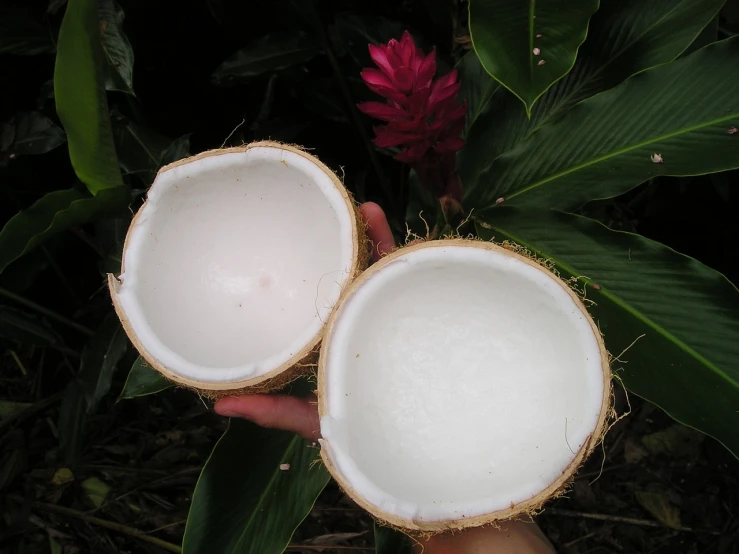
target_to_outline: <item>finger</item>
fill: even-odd
[[[418,553],[427,552],[437,554],[457,554],[461,552],[505,552],[509,553],[518,552],[524,552],[532,554],[555,554],[555,550],[536,524],[529,517],[522,520],[517,520],[502,522],[501,526],[491,527],[480,527],[467,529],[462,533],[443,533],[418,541],[414,550]]]
[[[309,440],[317,440],[320,436],[319,418],[315,396],[311,395],[305,398],[283,395],[270,395],[259,394],[236,397],[226,397],[217,401],[214,407],[215,412],[225,417],[237,417],[249,420],[260,426],[285,430],[297,433]]]
[[[394,238],[385,214],[381,207],[377,204],[373,202],[367,202],[360,205],[360,211],[368,227],[368,235],[373,245],[373,261],[393,251],[395,247]]]

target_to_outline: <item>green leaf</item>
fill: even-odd
[[[338,37],[348,49],[358,48],[367,53],[367,44],[381,45],[394,38],[399,40],[405,28],[401,22],[372,14],[360,14],[345,12],[335,14],[333,29]]]
[[[97,477],[93,476],[81,481],[81,486],[87,497],[97,510],[104,504],[104,503],[112,488],[106,483]]]
[[[51,53],[55,50],[49,27],[34,19],[28,7],[16,3],[8,6],[0,6],[0,54],[31,55]]]
[[[715,18],[724,0],[657,0],[646,3],[640,0],[602,0],[600,8],[592,19],[587,39],[580,50],[577,61],[570,75],[555,85],[532,116],[533,124],[528,134],[548,121],[589,97],[615,86],[636,73],[675,60]]]
[[[676,424],[660,431],[645,435],[641,439],[642,444],[653,454],[663,454],[669,456],[673,459],[691,459],[697,461],[705,436],[685,426]]]
[[[124,12],[120,5],[113,0],[98,0],[98,12],[100,20],[100,40],[109,65],[109,70],[106,82],[106,89],[124,92],[133,95],[133,72],[134,54],[129,41],[123,30]]]
[[[98,262],[98,270],[103,277],[110,273],[116,274],[120,273],[122,262],[122,253],[126,235],[132,219],[130,212],[121,214],[121,217],[109,217],[96,221],[93,230],[96,249],[102,254],[102,258]]]
[[[18,113],[7,127],[12,134],[13,140],[4,148],[0,147],[4,151],[0,155],[1,159],[15,158],[22,155],[37,154],[43,154],[63,144],[66,140],[64,131],[51,120],[38,111]]]
[[[35,281],[49,266],[49,259],[43,251],[38,250],[26,255],[7,266],[0,274],[0,287],[4,288],[18,294],[23,292],[33,285]]]
[[[65,348],[63,340],[45,321],[38,317],[6,306],[0,306],[0,337],[22,344],[44,347]]]
[[[428,190],[422,186],[416,172],[411,170],[407,179],[408,193],[408,203],[406,209],[405,222],[411,232],[421,237],[425,237],[435,231],[434,236],[438,236],[439,226],[443,226],[445,220],[440,201]]]
[[[154,394],[174,386],[172,382],[163,377],[160,373],[147,364],[143,358],[139,356],[132,366],[120,396],[121,399],[127,399]]]
[[[265,554],[282,553],[288,544],[294,531],[310,511],[316,499],[329,480],[329,475],[322,464],[318,463],[318,450],[302,438],[283,431],[261,428],[249,422],[232,418],[227,430],[216,446],[201,474],[193,496],[183,541],[183,554]]]
[[[538,98],[555,82],[568,73],[574,65],[578,49],[586,37],[589,19],[598,8],[599,0],[581,0],[574,2],[567,0],[549,0],[545,2],[496,0],[469,0],[469,26],[474,49],[487,72],[513,93],[523,102],[528,114]]]
[[[412,554],[413,551],[411,539],[403,533],[390,527],[379,525],[376,521],[374,524],[375,550],[375,554]]]
[[[591,19],[587,38],[579,50],[577,59],[572,71],[548,90],[535,105],[529,119],[519,100],[505,88],[498,90],[468,134],[468,146],[458,154],[458,164],[462,181],[468,190],[476,187],[479,175],[502,153],[508,151],[539,128],[561,116],[578,103],[587,98],[617,85],[635,73],[669,62],[677,58],[715,18],[724,0],[654,0],[646,3],[641,0],[601,0],[600,7]]]
[[[680,55],[684,57],[718,40],[719,38],[719,16],[715,15],[709,22],[683,53]]]
[[[17,413],[21,412],[30,407],[34,404],[24,402],[20,402],[5,400],[0,400],[0,420],[10,417]]]
[[[500,84],[487,73],[481,64],[479,59],[474,52],[469,52],[457,63],[457,69],[459,73],[460,91],[460,101],[467,101],[467,109],[464,132],[465,136],[470,128],[487,106],[496,91],[500,88]]]
[[[179,137],[170,143],[161,155],[161,166],[166,165],[177,161],[189,156],[190,146],[190,134]]]
[[[114,373],[128,346],[128,340],[116,314],[111,311],[102,322],[94,336],[90,339],[83,352],[79,370],[76,377],[68,385],[62,400],[59,423],[59,433],[60,447],[68,465],[72,465],[81,450],[89,416],[95,411],[99,402],[109,391]]]
[[[338,53],[348,52],[357,65],[361,67],[368,66],[371,62],[367,48],[368,44],[380,45],[386,43],[391,39],[399,39],[406,28],[402,23],[378,15],[341,12],[335,15],[333,25],[329,28],[329,32]]]
[[[150,185],[160,167],[186,157],[189,151],[189,135],[185,135],[173,141],[167,137],[127,119],[120,117],[114,118],[113,130],[114,138],[121,168],[126,175],[137,175],[146,186]]]
[[[480,176],[478,187],[467,190],[466,207],[481,208],[493,205],[500,196],[507,204],[568,210],[576,208],[590,200],[616,196],[649,179],[662,175],[685,176],[716,172],[739,167],[739,135],[728,134],[729,129],[739,124],[739,79],[726,78],[739,72],[739,39],[731,38],[708,46],[689,56],[639,74],[613,89],[582,102],[564,118],[541,129],[528,140],[498,158]],[[653,154],[660,154],[665,163],[654,163]]]
[[[100,28],[96,0],[69,0],[59,33],[54,80],[54,88],[57,112],[66,132],[71,162],[78,177],[94,195],[107,188],[121,187],[123,183],[117,161],[110,125],[105,88],[108,71],[107,64],[100,38]]]
[[[117,316],[114,312],[110,312],[103,321],[83,352],[79,371],[76,379],[81,384],[87,404],[87,414],[93,413],[99,402],[109,391],[114,373],[128,346],[128,340]]]
[[[500,207],[478,213],[476,222],[480,238],[512,241],[529,249],[538,256],[551,259],[564,277],[576,276],[587,283],[587,297],[595,302],[591,311],[604,335],[609,352],[616,357],[614,367],[629,390],[656,404],[677,420],[716,438],[735,454],[739,455],[739,347],[739,291],[721,274],[656,242],[634,234],[612,231],[594,220],[553,211],[528,210]]]
[[[221,64],[213,74],[213,80],[218,84],[238,78],[249,78],[284,69],[296,64],[311,60],[320,50],[316,40],[302,33],[285,32],[263,37],[251,45],[238,51]]]
[[[78,453],[81,452],[88,422],[87,411],[87,404],[81,384],[74,378],[66,387],[62,400],[60,408],[58,425],[60,450],[65,463],[70,467],[74,467]]]
[[[129,199],[127,189],[121,188],[107,190],[95,197],[91,197],[80,191],[73,189],[48,193],[28,208],[19,212],[8,221],[0,232],[0,273],[13,261],[32,250],[51,237],[68,229],[88,222],[99,216],[111,214],[127,206]]]
[[[63,554],[63,550],[61,545],[50,535],[49,538],[49,548],[50,554]]]
[[[292,97],[309,111],[319,116],[343,125],[348,123],[349,118],[345,109],[345,105],[337,101],[341,93],[335,78],[316,78],[311,75],[299,75],[292,74],[291,85]]]
[[[680,510],[669,501],[668,495],[663,492],[643,491],[636,490],[635,497],[638,503],[662,524],[670,528],[681,530],[682,526],[680,519]]]

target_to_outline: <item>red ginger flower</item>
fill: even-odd
[[[456,70],[434,80],[436,70],[435,49],[426,55],[415,44],[409,32],[405,31],[400,41],[393,39],[381,46],[369,45],[370,56],[379,69],[369,68],[363,70],[360,75],[370,89],[386,99],[386,103],[368,102],[359,104],[358,108],[367,115],[386,122],[383,126],[375,126],[375,144],[382,148],[400,147],[400,151],[394,158],[414,167],[426,186],[441,196],[445,190],[455,197],[460,195],[455,191],[449,191],[450,186],[456,189],[458,184],[448,182],[454,170],[454,153],[464,145],[463,139],[459,136],[464,126],[466,109],[466,103],[456,104],[460,87]]]

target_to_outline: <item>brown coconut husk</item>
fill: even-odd
[[[452,246],[459,246],[492,250],[515,258],[546,273],[566,291],[586,318],[599,345],[603,378],[603,395],[600,412],[596,426],[570,464],[562,472],[559,477],[539,493],[520,503],[511,505],[505,509],[477,516],[435,521],[405,519],[385,512],[365,499],[347,480],[334,464],[325,448],[320,449],[322,461],[342,489],[360,506],[372,514],[380,523],[397,529],[414,536],[421,537],[473,527],[494,524],[524,516],[530,516],[538,513],[546,502],[564,494],[582,464],[602,441],[608,428],[608,420],[613,417],[610,357],[606,349],[601,332],[587,310],[580,295],[566,282],[560,278],[550,265],[526,255],[510,244],[501,245],[476,239],[446,238],[442,240],[414,242],[391,253],[369,268],[357,279],[349,285],[334,309],[325,328],[324,338],[330,340],[338,313],[357,288],[388,264],[400,256],[419,249]],[[318,408],[320,418],[327,414],[327,401],[324,392],[326,380],[326,356],[320,355],[318,367]]]
[[[108,285],[115,310],[131,342],[148,364],[166,378],[178,385],[194,390],[199,394],[213,399],[222,397],[247,393],[264,393],[279,390],[296,379],[308,373],[316,366],[320,344],[326,326],[307,344],[286,362],[266,374],[235,382],[217,383],[187,378],[170,370],[149,353],[131,326],[121,306],[117,293],[121,283],[114,275],[108,274]],[[157,177],[173,168],[192,163],[207,157],[233,153],[243,153],[254,147],[265,147],[278,148],[301,156],[311,161],[328,175],[345,200],[352,219],[352,240],[354,251],[348,283],[352,282],[369,264],[370,256],[370,244],[357,205],[336,174],[318,159],[298,146],[269,141],[259,141],[247,145],[207,151],[162,167],[157,174]],[[135,226],[146,202],[133,218],[124,243],[121,273],[125,271],[126,254],[130,232]]]

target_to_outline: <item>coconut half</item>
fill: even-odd
[[[322,458],[335,479],[355,501],[385,523],[410,530],[437,531],[480,525],[533,511],[561,490],[602,437],[610,403],[610,374],[608,358],[599,332],[578,296],[560,279],[533,260],[488,242],[442,239],[398,250],[370,268],[349,287],[329,321],[319,361],[319,404]]]
[[[210,151],[161,168],[143,205],[133,220],[126,238],[120,277],[107,277],[115,308],[132,342],[150,365],[173,381],[202,391],[234,391],[248,386],[269,391],[287,383],[315,352],[323,333],[324,326],[341,293],[364,263],[354,204],[336,175],[316,158],[295,147],[261,141],[244,147]]]

